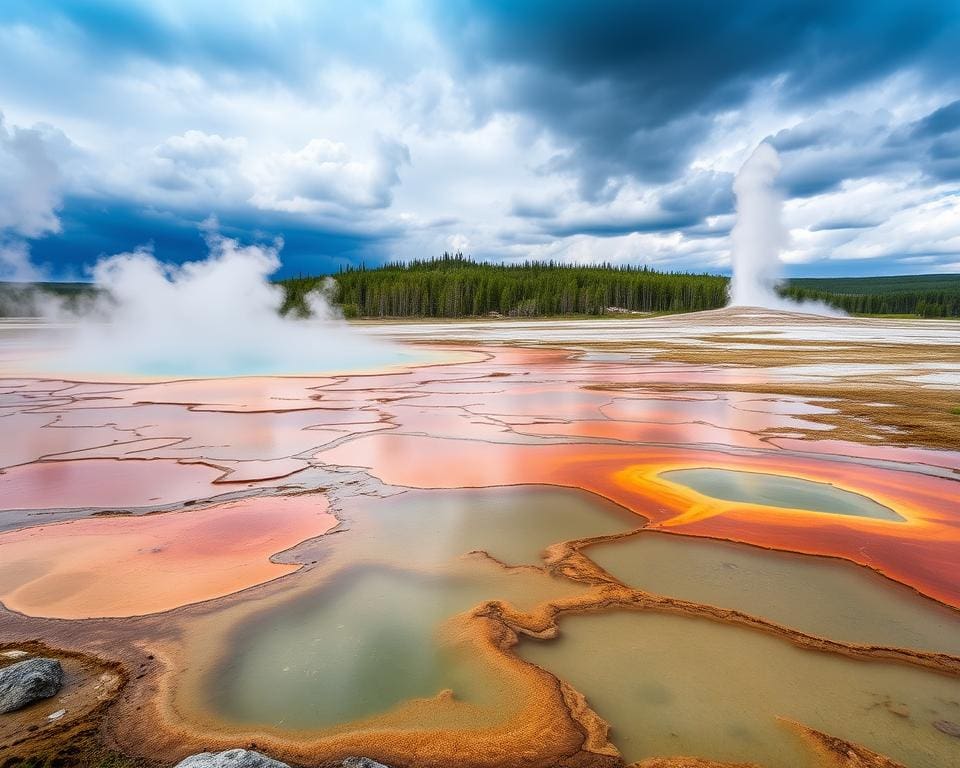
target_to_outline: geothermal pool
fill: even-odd
[[[0,666],[27,655],[58,655],[70,673],[62,694],[0,721],[0,760],[71,759],[78,748],[106,759],[166,765],[199,751],[249,745],[300,767],[362,754],[395,766],[590,766],[939,767],[958,763],[960,738],[960,425],[950,413],[960,398],[947,376],[960,362],[960,337],[951,323],[837,320],[749,310],[647,320],[376,324],[357,330],[389,353],[349,371],[337,366],[291,375],[206,377],[36,372],[40,341],[18,325],[12,346],[0,335]]]
[[[697,468],[667,471],[661,474],[661,478],[682,485],[708,497],[747,504],[755,504],[773,507],[843,515],[850,515],[889,520],[904,520],[901,515],[866,496],[841,489],[829,484],[781,475],[712,468]]]

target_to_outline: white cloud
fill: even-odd
[[[446,240],[449,252],[454,253],[470,253],[470,241],[465,235],[458,233],[448,237]]]
[[[954,257],[960,253],[960,194],[953,194],[897,211],[882,223],[834,249],[832,259],[874,259],[897,258],[907,262],[930,258],[926,263],[933,263],[944,257]]]
[[[30,260],[30,248],[23,238],[36,238],[61,229],[57,211],[61,203],[62,183],[59,158],[70,151],[69,142],[63,134],[48,126],[38,125],[31,128],[7,127],[0,112],[0,279],[19,281],[38,280],[43,274]]]
[[[251,200],[258,208],[291,212],[309,212],[323,209],[325,205],[332,203],[348,208],[387,208],[392,200],[392,189],[400,182],[399,167],[410,162],[409,148],[399,142],[380,139],[373,155],[363,159],[354,158],[345,143],[314,138],[301,150],[266,155],[251,173],[256,181],[256,191]]]
[[[213,200],[236,199],[250,193],[249,183],[243,176],[240,166],[247,148],[247,140],[241,137],[224,138],[216,134],[207,134],[201,131],[190,130],[181,135],[169,137],[154,150],[153,169],[149,179],[153,185],[167,191],[202,197],[204,204]]]
[[[63,134],[48,126],[38,125],[32,128],[6,127],[2,113],[0,116],[0,232],[5,231],[25,237],[36,237],[59,230],[60,224],[57,213],[61,200],[61,175],[56,156],[65,151],[69,144]]]

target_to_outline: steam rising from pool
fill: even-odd
[[[99,293],[96,299],[76,310],[48,302],[45,315],[70,324],[65,348],[45,365],[58,371],[133,374],[153,376],[212,376],[316,373],[364,369],[411,361],[415,355],[383,340],[372,338],[343,321],[329,299],[332,285],[308,295],[309,320],[280,315],[284,292],[267,278],[280,267],[279,252],[281,245],[243,245],[208,228],[206,235],[208,258],[175,266],[160,262],[147,247],[101,259],[92,272]]]
[[[775,185],[781,166],[779,155],[771,144],[762,141],[741,168],[732,184],[737,201],[737,220],[732,232],[732,278],[730,288],[730,305],[801,311],[836,316],[843,314],[821,302],[796,302],[778,295],[777,286],[783,281],[783,264],[780,257],[781,250],[788,243],[788,234],[782,219],[782,199]]]

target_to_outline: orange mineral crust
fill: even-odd
[[[872,568],[943,602],[960,608],[960,485],[956,481],[916,473],[778,454],[741,455],[709,450],[651,446],[489,444],[471,440],[446,440],[413,435],[381,434],[364,437],[318,454],[317,458],[330,464],[365,467],[386,483],[424,488],[447,488],[539,483],[582,488],[599,494],[646,517],[652,526],[670,527],[675,532],[730,539],[776,549],[840,557]],[[868,497],[900,514],[902,521],[883,520],[712,499],[658,477],[668,470],[708,467],[781,475],[822,483]]]
[[[323,495],[303,494],[294,496],[267,496],[250,498],[200,510],[133,517],[86,519],[20,530],[0,535],[0,601],[9,609],[32,616],[72,619],[133,616],[155,613],[223,596],[298,570],[298,564],[273,562],[271,557],[307,539],[326,533],[337,524]]]

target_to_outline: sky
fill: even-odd
[[[359,2],[112,0],[3,0],[0,11],[0,279],[87,279],[97,258],[143,247],[176,264],[205,256],[203,233],[215,222],[224,236],[281,246],[282,275],[319,274],[355,264],[426,258],[457,249],[478,259],[513,262],[531,259],[645,265],[661,269],[728,272],[734,215],[733,176],[760,141],[773,143],[783,164],[779,182],[790,238],[783,256],[791,276],[877,275],[960,271],[960,3],[955,0],[620,0],[366,0]]]

